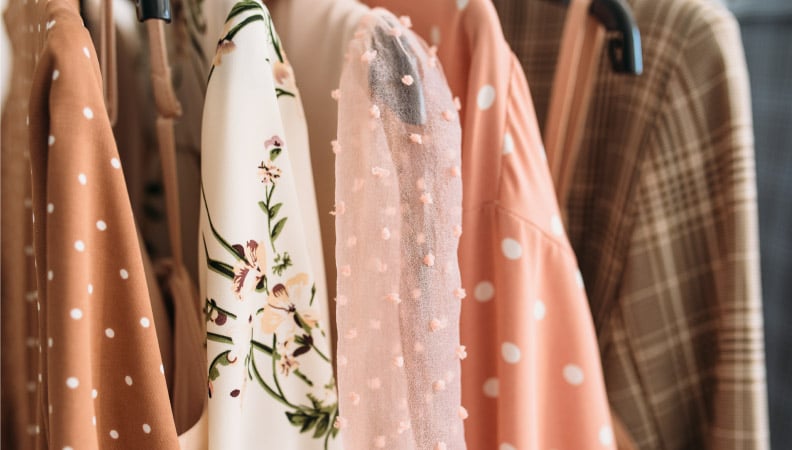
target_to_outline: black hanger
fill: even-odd
[[[417,65],[417,59],[405,34],[398,36],[387,35],[386,30],[382,27],[377,27],[375,31],[377,36],[372,42],[372,46],[387,64],[383,65],[377,64],[372,65],[369,75],[369,84],[372,91],[372,95],[385,104],[398,115],[399,119],[404,123],[415,125],[422,125],[426,122],[427,116],[423,87],[422,77]],[[402,83],[401,76],[395,78],[392,74],[410,75],[414,81],[410,86]],[[393,23],[392,27],[402,27],[397,23]]]
[[[136,0],[135,3],[136,3],[138,19],[141,22],[151,19],[158,19],[163,20],[169,24],[172,20],[170,4],[170,0]]]
[[[592,0],[590,14],[597,18],[608,31],[617,31],[618,35],[608,36],[608,51],[615,72],[637,75],[642,74],[643,68],[642,47],[640,33],[629,5],[623,0]],[[556,0],[557,3],[568,5],[571,0]]]

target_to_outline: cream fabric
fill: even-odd
[[[328,310],[324,290],[313,273],[322,254],[309,247],[316,238],[310,236],[311,228],[304,226],[303,209],[313,208],[312,191],[299,188],[312,178],[307,164],[295,166],[296,159],[307,158],[304,118],[292,71],[266,8],[258,1],[244,1],[234,5],[218,42],[205,100],[202,136],[202,174],[203,190],[199,253],[201,257],[201,298],[206,299],[208,351],[209,399],[209,449],[256,449],[265,444],[280,449],[339,448],[338,429],[332,426],[337,416],[337,401],[327,334]]]
[[[335,253],[335,218],[329,214],[334,205],[335,173],[331,141],[337,138],[338,104],[331,97],[331,91],[338,87],[347,46],[352,39],[355,29],[369,9],[355,0],[275,0],[270,7],[273,19],[276,23],[295,72],[299,74],[298,85],[302,94],[310,140],[310,160],[313,168],[321,235],[327,280],[336,280]],[[335,283],[328,285],[329,298],[335,297]]]

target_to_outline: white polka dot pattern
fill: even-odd
[[[440,44],[441,38],[440,29],[436,26],[432,26],[430,30],[430,39],[432,44],[436,46]]]
[[[495,294],[495,290],[494,286],[491,282],[487,281],[480,281],[476,286],[474,290],[474,298],[481,302],[485,302],[491,300]]]
[[[151,304],[127,189],[122,172],[111,169],[118,155],[112,130],[107,119],[97,61],[91,38],[77,11],[62,0],[53,0],[43,8],[44,1],[17,2],[38,5],[32,30],[51,31],[30,39],[33,46],[44,50],[37,53],[38,65],[50,68],[43,75],[47,82],[28,85],[26,109],[17,111],[16,123],[29,125],[26,134],[40,136],[20,149],[20,157],[40,162],[31,166],[32,196],[24,193],[25,220],[34,220],[32,234],[36,236],[35,276],[29,278],[48,281],[36,295],[22,305],[39,317],[35,346],[29,348],[31,364],[25,370],[31,374],[23,379],[22,390],[47,391],[51,401],[44,400],[30,431],[40,434],[49,429],[44,442],[54,450],[72,450],[85,447],[104,448],[114,447],[179,449],[165,378],[155,371],[161,360],[156,334],[136,327],[140,317],[152,317]],[[124,408],[102,408],[95,387],[102,387],[102,400]],[[157,424],[148,437],[139,428],[143,423]],[[134,377],[134,384],[125,384],[126,373]],[[18,248],[26,250],[31,243],[26,239]],[[125,269],[126,282],[119,278],[121,268]],[[17,15],[23,22],[35,16]],[[21,292],[31,292],[26,286]]]
[[[488,84],[481,87],[477,95],[477,105],[480,110],[488,110],[493,104],[496,98],[496,92],[493,86]]]
[[[509,132],[505,132],[504,137],[502,151],[503,154],[506,155],[510,154],[514,152],[514,141],[512,136]]]
[[[551,232],[555,235],[560,237],[564,235],[564,229],[562,221],[558,215],[553,215],[550,220],[550,224]]]
[[[519,362],[521,358],[521,351],[519,347],[515,344],[510,342],[506,342],[502,344],[502,356],[505,362],[511,364],[515,364]]]
[[[563,370],[563,374],[564,378],[569,384],[577,386],[582,384],[584,380],[584,374],[582,369],[578,365],[570,364],[565,366]]]
[[[79,385],[79,380],[75,377],[70,377],[66,379],[66,385],[71,389],[76,389]]]
[[[523,253],[522,247],[520,243],[514,239],[510,238],[507,238],[502,241],[501,245],[501,249],[503,254],[507,259],[512,260],[516,260],[520,259]]]
[[[607,425],[600,427],[599,434],[599,441],[603,446],[607,446],[609,447],[613,445],[614,437],[613,432],[611,427]]]
[[[499,380],[496,378],[490,378],[485,381],[483,387],[483,391],[485,396],[492,398],[498,397],[499,393]]]
[[[546,312],[546,306],[542,300],[537,299],[534,303],[533,315],[536,320],[541,320],[545,318]]]

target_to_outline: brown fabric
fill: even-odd
[[[754,161],[748,84],[739,30],[733,17],[712,0],[631,0],[631,4],[643,37],[645,70],[640,77],[613,74],[607,55],[601,57],[598,78],[567,207],[570,238],[579,258],[597,328],[610,403],[641,449],[768,449],[763,340],[759,278]],[[565,9],[544,1],[496,0],[508,39],[521,59],[534,94],[540,121],[544,120]]]
[[[64,0],[51,0],[46,6],[47,40],[36,69],[30,104],[30,139],[33,180],[33,201],[39,308],[39,339],[43,343],[40,360],[42,380],[37,407],[41,421],[40,445],[50,448],[70,447],[82,449],[133,448],[179,449],[168,397],[139,246],[126,188],[103,99],[101,77],[93,45],[76,9]]]
[[[548,113],[548,120],[543,131],[543,137],[548,163],[558,193],[558,183],[563,162],[563,154],[569,121],[572,114],[572,107],[584,40],[590,0],[575,0],[570,3],[565,19],[561,41],[560,54],[554,75]]]
[[[28,99],[37,55],[43,43],[42,36],[44,28],[39,21],[39,11],[43,5],[32,2],[11,1],[3,15],[12,48],[12,55],[2,54],[2,65],[12,65],[9,94],[3,108],[0,146],[2,154],[0,164],[1,169],[2,233],[2,280],[0,284],[2,329],[2,369],[2,441],[0,446],[5,449],[33,449],[36,434],[40,429],[36,417],[35,402],[40,386],[37,382],[38,337],[35,331],[36,309],[36,290],[31,213],[31,184],[26,119],[28,115]]]
[[[199,305],[199,297],[195,283],[191,280],[183,261],[181,227],[174,127],[174,118],[181,116],[181,106],[176,97],[171,80],[171,70],[167,55],[163,21],[150,19],[146,24],[149,35],[152,86],[159,116],[156,125],[157,141],[162,168],[172,260],[160,261],[161,284],[173,307],[174,338],[173,342],[174,374],[171,396],[174,418],[178,434],[186,432],[198,422],[206,405],[206,388],[204,375],[206,356],[203,346],[205,339],[204,322]]]
[[[566,204],[570,187],[573,180],[575,168],[580,155],[585,126],[592,97],[600,58],[602,52],[606,30],[593,16],[588,15],[583,26],[583,40],[576,82],[564,141],[563,153],[559,155],[560,163],[554,179],[559,204]]]

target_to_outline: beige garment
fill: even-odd
[[[46,46],[37,65],[30,103],[30,140],[33,175],[33,202],[37,264],[40,370],[37,410],[40,421],[39,447],[92,449],[119,448],[179,449],[166,386],[139,245],[121,167],[102,98],[101,79],[95,51],[76,8],[64,0],[50,0],[40,22],[46,30]]]
[[[2,277],[1,288],[2,346],[2,448],[32,449],[39,429],[35,408],[37,392],[41,387],[37,384],[38,336],[36,329],[36,291],[31,214],[31,184],[26,119],[28,115],[28,101],[36,57],[43,44],[39,15],[42,5],[15,1],[10,3],[3,14],[13,54],[2,53],[3,70],[10,69],[9,93],[2,110],[1,159],[2,231]]]
[[[294,70],[299,76],[297,83],[301,92],[309,135],[310,155],[318,214],[318,224],[321,228],[321,234],[312,233],[312,236],[320,236],[326,277],[328,299],[336,298],[335,219],[330,213],[334,208],[335,196],[335,159],[330,142],[337,138],[338,104],[331,96],[331,92],[338,88],[347,47],[361,19],[370,9],[355,0],[278,0],[269,5],[272,17],[278,28]],[[330,328],[332,337],[338,335],[335,314],[330,314]],[[332,338],[333,354],[336,354],[337,338]]]
[[[613,73],[607,54],[602,56],[581,152],[566,205],[570,237],[581,264],[598,333],[610,403],[641,449],[768,449],[763,334],[759,277],[753,139],[746,68],[737,22],[722,6],[711,0],[634,0],[630,2],[642,35],[645,72],[637,78]],[[540,120],[544,120],[565,10],[548,2],[496,0],[508,37],[522,61],[535,96]]]
[[[313,168],[314,178],[325,270],[327,280],[336,280],[335,243],[335,218],[329,214],[334,208],[335,176],[335,160],[331,143],[337,136],[338,104],[331,98],[331,91],[338,88],[347,47],[362,17],[368,12],[369,8],[354,0],[277,0],[268,5],[294,70],[298,75],[297,83],[302,95],[309,135],[311,164]],[[335,281],[328,284],[328,297],[332,299],[336,294]]]

